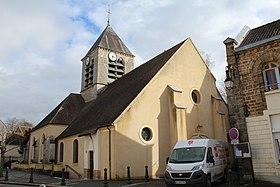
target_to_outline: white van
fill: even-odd
[[[229,164],[229,156],[228,143],[224,141],[219,140],[207,139],[189,139],[191,140],[181,141],[177,142],[171,154],[167,159],[167,164],[165,174],[165,181],[168,186],[188,184],[192,186],[197,185],[207,186],[207,187],[211,186],[211,183],[219,179],[223,178],[225,179]]]

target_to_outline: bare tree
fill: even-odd
[[[7,119],[5,125],[6,123],[7,129],[7,131],[11,133],[15,131],[16,127],[18,126],[19,120],[15,117]]]
[[[210,54],[203,52],[205,51],[201,51],[199,52],[206,64],[210,70],[212,69],[215,63],[216,62],[212,59]]]
[[[224,100],[227,102],[227,98],[226,89],[223,81],[218,81],[217,84],[217,88]]]
[[[19,119],[15,117],[7,119],[5,124],[6,124],[8,132],[10,133],[14,133],[17,128],[17,127],[22,126],[33,127],[33,124],[29,122],[25,119]]]

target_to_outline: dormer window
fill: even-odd
[[[268,63],[270,64],[266,64],[263,69],[263,75],[265,86],[265,91],[270,91],[274,90],[279,89],[280,85],[279,67],[279,66],[273,63]]]

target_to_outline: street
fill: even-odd
[[[0,184],[0,187],[24,187],[24,185],[16,185],[4,184]]]
[[[127,181],[112,181],[108,183],[108,186],[111,187],[116,187],[120,186],[127,187],[164,187],[166,186],[164,182],[164,180],[156,180],[148,182],[138,181],[133,181],[133,184],[127,184]],[[101,181],[92,181],[88,180],[86,181],[82,181],[73,183],[69,183],[67,184],[68,186],[79,187],[89,187],[94,186],[99,187],[103,187],[104,183]],[[220,183],[214,183],[213,186],[218,187],[226,187],[227,185],[228,184]]]
[[[11,186],[11,187],[15,186],[14,184],[14,183],[18,184],[16,186],[26,186],[31,184],[29,183],[30,177],[30,172],[23,171],[9,170],[9,179],[7,184],[3,184],[6,182],[3,177],[1,181],[2,185],[0,182],[0,187],[3,186],[7,187]],[[132,184],[128,184],[128,180],[116,181],[108,181],[108,187],[115,187],[124,186],[128,187],[132,186],[137,187],[165,187],[165,184],[163,179],[159,179],[161,180],[153,180],[149,182],[145,182],[142,180],[132,180]],[[34,173],[33,176],[34,183],[32,183],[36,185],[43,184],[54,186],[60,186],[61,179],[42,174],[36,173]],[[66,180],[66,186],[79,187],[90,187],[94,186],[98,187],[102,187],[104,186],[104,182],[103,181],[83,180],[76,180],[70,179],[72,180]],[[218,187],[224,187],[228,186],[227,184],[223,183],[219,182],[221,183],[214,183],[213,186]]]

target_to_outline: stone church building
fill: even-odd
[[[259,27],[249,30],[241,42],[237,43],[235,39],[231,38],[227,38],[224,42],[226,49],[227,62],[228,64],[227,70],[228,80],[233,81],[232,87],[227,90],[230,119],[231,125],[238,128],[240,132],[240,141],[243,142],[249,141],[251,146],[253,166],[255,174],[258,178],[267,180],[280,182],[280,105],[280,42],[280,20],[275,21]]]
[[[108,25],[82,60],[82,77],[80,94],[70,94],[33,129],[30,136],[29,153],[29,163],[48,163],[53,162],[63,165],[72,177],[93,178],[103,177],[103,169],[107,167],[109,179],[125,178],[127,165],[131,167],[131,177],[136,178],[144,177],[144,167],[148,166],[150,177],[160,177],[164,175],[165,161],[174,145],[179,140],[186,140],[192,138],[213,138],[227,140],[226,133],[229,127],[227,106],[216,88],[215,79],[200,55],[190,38],[181,42],[134,69],[133,64],[134,56],[110,26]]]

